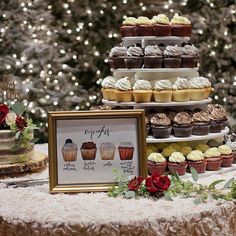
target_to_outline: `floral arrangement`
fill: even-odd
[[[146,179],[140,176],[136,177],[129,177],[122,174],[120,170],[114,169],[113,171],[116,177],[118,185],[111,185],[108,192],[108,196],[115,197],[122,196],[126,198],[149,197],[158,198],[163,197],[167,200],[172,201],[172,197],[178,196],[178,195],[186,198],[191,197],[195,198],[194,199],[193,203],[198,204],[205,201],[210,198],[217,200],[222,199],[227,200],[231,200],[236,199],[236,181],[232,178],[226,182],[224,184],[222,188],[216,188],[217,185],[224,182],[226,180],[217,180],[208,185],[205,185],[197,183],[198,177],[198,172],[193,168],[190,169],[193,181],[187,180],[181,180],[178,174],[176,172],[170,176],[165,175],[161,176],[156,173],[154,173],[146,178]]]
[[[0,128],[3,129],[8,129],[12,130],[15,134],[15,137],[17,141],[17,144],[12,149],[17,150],[23,147],[27,149],[28,148],[30,147],[30,143],[34,143],[38,141],[38,139],[34,139],[33,136],[33,130],[38,128],[34,125],[31,119],[28,119],[23,116],[24,111],[25,113],[25,108],[23,104],[17,101],[14,105],[10,106],[9,106],[5,104],[0,104]]]

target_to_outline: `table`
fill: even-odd
[[[111,236],[116,235],[126,235],[130,236],[137,235],[153,236],[170,235],[180,236],[187,235],[204,235],[211,236],[236,235],[236,206],[234,202],[230,202],[210,200],[206,203],[195,205],[192,198],[186,199],[176,198],[172,201],[147,199],[142,198],[137,199],[110,198],[104,193],[57,194],[53,195],[49,194],[49,187],[47,183],[40,186],[22,187],[15,188],[9,187],[7,189],[5,183],[16,179],[11,178],[1,179],[0,190],[0,236],[16,235],[18,236],[67,235],[77,235],[90,236],[107,235]],[[231,171],[202,176],[198,181],[204,183],[209,183],[216,179],[229,179],[236,174],[235,165]],[[39,173],[30,174],[17,178],[17,181],[21,180],[48,179],[48,168]],[[47,145],[36,145],[36,150],[47,153]]]

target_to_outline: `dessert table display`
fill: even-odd
[[[49,193],[49,185],[43,181],[48,181],[48,170],[46,169],[41,172],[30,174],[16,178],[6,178],[1,180],[0,189],[1,193],[0,214],[0,235],[22,235],[26,236],[43,235],[106,235],[177,235],[236,235],[236,207],[234,202],[220,201],[209,199],[206,203],[202,203],[197,205],[193,203],[193,198],[173,198],[173,201],[168,201],[163,198],[158,200],[150,198],[129,199],[108,197],[106,193],[101,193],[59,194],[53,195]],[[203,174],[199,175],[199,183],[206,184],[218,179],[223,179],[227,180],[236,176],[236,164],[230,168],[226,168],[214,173],[209,171]],[[35,149],[40,152],[47,154],[47,145],[36,145]],[[6,185],[15,181],[15,185]],[[183,178],[190,178],[189,173]]]

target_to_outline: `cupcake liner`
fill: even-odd
[[[115,148],[101,148],[100,151],[101,159],[104,160],[114,160],[115,152]]]
[[[108,102],[109,101],[115,101],[116,99],[115,93],[116,89],[106,89],[106,94]]]
[[[171,35],[174,36],[187,37],[191,37],[192,30],[192,26],[190,25],[184,25],[175,24],[171,25]]]
[[[144,62],[145,68],[161,68],[162,66],[162,57],[160,56],[144,56]]]
[[[190,100],[193,101],[200,101],[204,99],[205,91],[204,89],[190,89]]]
[[[96,154],[97,148],[91,149],[82,149],[81,147],[80,152],[81,150],[82,159],[85,160],[95,160],[96,156]]]
[[[125,64],[127,68],[142,68],[143,62],[143,58],[141,57],[129,57],[125,58]]]
[[[192,134],[195,135],[207,135],[209,132],[210,128],[210,124],[204,123],[194,123],[193,126]]]
[[[190,90],[188,89],[184,89],[182,90],[174,90],[172,96],[173,101],[176,102],[186,102],[190,101]]]
[[[224,154],[221,155],[222,159],[222,162],[221,167],[230,167],[232,164],[234,160],[234,154],[233,153],[228,155],[222,155]]]
[[[197,60],[195,56],[182,55],[181,58],[181,62],[180,67],[183,68],[193,68],[197,66]]]
[[[120,32],[122,37],[129,37],[136,36],[135,31],[136,26],[121,26],[120,28]]]
[[[113,61],[113,63],[112,64],[114,69],[122,68],[126,68],[125,62],[124,58],[125,59],[124,57],[113,57],[109,59]]]
[[[167,167],[167,163],[166,161],[161,163],[151,162],[153,161],[148,161],[147,163],[148,171],[148,172],[151,176],[151,174],[156,173],[159,175],[163,175],[165,172]]]
[[[207,160],[207,164],[206,169],[210,171],[215,171],[220,169],[221,167],[222,161],[222,157],[214,157],[212,158],[208,158]]]
[[[116,98],[115,100],[118,102],[129,102],[133,101],[133,95],[132,91],[120,91],[116,90],[114,94]]]
[[[223,128],[223,121],[211,121],[210,126],[210,133],[220,133]]]
[[[131,160],[133,159],[133,155],[134,149],[133,147],[118,147],[119,155],[121,160]]]
[[[204,91],[205,89],[204,99],[207,99],[210,95],[212,91],[212,88],[205,88]]]
[[[176,173],[178,173],[180,175],[184,175],[186,172],[187,167],[187,163],[185,160],[184,162],[178,163],[172,162],[168,162],[168,168],[171,174]]]
[[[140,25],[138,26],[134,29],[135,31],[136,36],[152,36],[154,35],[153,28],[151,25]]]
[[[133,91],[134,101],[137,103],[146,103],[150,102],[152,94],[152,93],[151,89],[150,91],[134,91],[136,90]]]
[[[163,90],[159,91],[155,91],[153,92],[154,96],[155,103],[156,102],[160,102],[158,103],[162,102],[160,103],[164,102],[162,103],[167,102],[171,102],[172,98],[172,92],[173,94],[172,90]]]
[[[153,32],[155,36],[171,36],[171,27],[170,25],[154,24],[153,27]]]
[[[77,153],[78,149],[74,150],[66,150],[62,149],[63,158],[65,162],[74,161],[78,160],[77,159]]]
[[[168,138],[170,136],[172,127],[157,126],[151,125],[151,127],[154,139],[155,138]]]
[[[190,170],[190,167],[192,167],[199,173],[204,173],[206,170],[207,162],[206,160],[203,160],[199,161],[189,161],[187,162]]]
[[[187,137],[191,136],[193,128],[193,126],[177,126],[175,123],[173,126],[174,134],[174,136],[179,137]]]
[[[181,58],[179,57],[165,57],[167,58],[163,58],[163,67],[166,68],[180,68]]]

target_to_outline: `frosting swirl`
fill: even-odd
[[[127,51],[127,55],[130,57],[138,57],[143,56],[143,53],[142,48],[138,47],[129,47]]]
[[[186,78],[184,78],[178,77],[173,86],[173,89],[177,90],[188,89],[190,86],[189,80]]]
[[[75,151],[78,150],[77,145],[74,143],[73,142],[71,139],[67,139],[64,144],[62,148],[64,150],[69,150],[67,151],[71,150]]]
[[[201,81],[197,78],[191,78],[189,81],[190,88],[196,89],[200,89],[205,87],[204,86]]]
[[[163,55],[166,57],[178,57],[180,56],[182,52],[181,53],[181,48],[178,46],[174,46],[168,45],[170,46],[167,46],[163,52]]]
[[[170,126],[171,122],[167,116],[163,113],[157,113],[151,118],[150,122],[152,125],[159,126]]]
[[[149,45],[145,47],[144,54],[148,56],[162,56],[162,52],[160,48],[156,45],[152,46],[153,45]]]
[[[93,142],[84,142],[83,144],[82,142],[81,149],[96,149],[96,144]]]
[[[192,150],[193,149],[189,146],[184,146],[186,147],[182,147],[180,151],[184,156],[188,155]]]
[[[138,23],[137,19],[134,17],[128,17],[121,23],[124,25],[129,25],[134,26],[132,25],[137,25]]]
[[[133,90],[151,90],[151,83],[149,81],[145,80],[137,80],[134,85],[133,88]]]
[[[182,54],[185,55],[195,56],[195,57],[199,55],[198,50],[194,45],[185,45],[185,46],[181,48]]]
[[[162,24],[169,25],[170,23],[169,18],[164,14],[158,14],[157,16],[153,16],[152,21],[157,24]]]
[[[108,76],[104,78],[101,84],[103,88],[116,88],[116,82],[117,82],[115,78],[111,76]]]
[[[170,80],[158,80],[155,84],[155,90],[172,90],[172,84]]]
[[[171,22],[171,24],[183,24],[186,25],[184,24],[190,25],[191,25],[191,24],[190,20],[186,17],[180,16],[176,13],[172,19]]]
[[[202,152],[198,150],[193,150],[195,151],[191,151],[187,156],[187,159],[193,161],[197,161],[204,160],[204,154]]]
[[[217,104],[209,104],[207,108],[207,113],[208,113],[211,120],[222,120],[227,119],[227,113],[223,107],[221,105]]]
[[[218,150],[221,154],[226,155],[232,154],[232,150],[230,146],[226,145],[222,145],[218,147]]]
[[[186,112],[179,112],[174,118],[174,122],[179,125],[190,125],[192,123],[192,119],[190,115]]]
[[[131,90],[132,88],[130,81],[129,82],[128,77],[126,77],[119,79],[116,83],[116,89],[124,91]]]
[[[153,23],[152,20],[151,20],[147,17],[141,16],[139,17],[138,17],[137,21],[139,25],[151,25]]]
[[[208,123],[210,122],[210,118],[207,112],[202,111],[194,113],[192,118],[193,120],[193,122],[197,123],[201,122],[200,123],[204,122],[202,123]]]
[[[211,87],[211,82],[209,81],[210,80],[204,77],[196,77],[193,79],[197,80],[201,81],[199,82],[203,84],[202,85],[204,88],[209,87]]]
[[[179,152],[173,152],[169,158],[170,163],[171,162],[175,162],[180,163],[185,161],[185,158],[183,154]]]
[[[210,149],[206,150],[205,155],[206,158],[210,158],[217,157],[221,156],[221,154],[219,150],[217,150],[219,149],[215,147],[213,148],[208,148]]]
[[[209,146],[206,144],[200,143],[196,145],[196,149],[201,151],[204,152],[209,149]]]
[[[113,47],[110,52],[109,55],[109,57],[125,56],[127,55],[127,48],[125,47],[121,47],[115,46],[117,47]]]
[[[166,160],[162,154],[160,153],[152,152],[154,153],[152,153],[148,156],[148,160],[151,161],[158,163],[161,163],[166,161]]]

